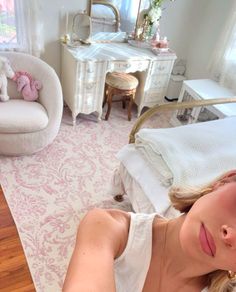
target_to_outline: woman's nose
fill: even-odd
[[[235,248],[236,250],[236,229],[226,225],[223,225],[221,228],[221,236],[224,242],[227,246],[231,248]]]

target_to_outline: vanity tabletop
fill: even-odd
[[[73,56],[73,57],[79,61],[97,61],[102,60],[100,61],[119,60],[151,60],[155,59],[159,60],[172,60],[176,58],[175,52],[170,51],[161,53],[157,55],[152,52],[150,48],[141,48],[132,46],[128,43],[123,42],[111,42],[105,43],[95,42],[88,45],[82,45],[76,48],[64,45],[67,49]]]

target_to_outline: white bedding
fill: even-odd
[[[120,175],[120,178],[124,187],[124,190],[114,190],[112,194],[116,194],[124,191],[128,196],[135,212],[140,212],[149,213],[156,212],[161,215],[168,217],[172,217],[180,214],[172,208],[170,202],[168,195],[168,190],[160,181],[152,170],[150,166],[144,159],[140,153],[136,150],[134,144],[130,144],[125,146],[118,152],[117,157],[121,163],[120,168],[116,175]],[[120,183],[117,182],[112,185],[117,185]],[[119,178],[115,179],[119,180]]]
[[[236,117],[232,117],[214,121],[175,128],[163,129],[144,129],[140,130],[136,138],[145,138],[151,146],[153,152],[159,152],[159,156],[163,155],[172,157],[166,159],[167,166],[165,170],[170,166],[171,173],[174,179],[177,172],[178,181],[184,182],[178,178],[186,177],[190,185],[199,185],[204,182],[209,182],[227,170],[236,169]],[[120,180],[120,190],[112,193],[114,194],[123,193],[127,194],[135,211],[150,213],[153,211],[165,216],[168,210],[172,216],[179,213],[177,211],[173,212],[168,196],[168,188],[163,181],[159,172],[161,163],[156,158],[157,154],[148,154],[150,161],[143,154],[138,146],[140,142],[136,146],[132,144],[127,145],[118,152],[117,157],[121,163],[119,171],[117,172],[116,179]],[[159,138],[164,136],[161,142],[167,142],[167,144],[161,144],[164,149],[156,148],[156,144],[153,145],[153,133],[157,134],[154,140],[159,142]],[[183,137],[187,132],[188,138],[184,141]],[[200,141],[195,141],[197,136],[199,140],[199,135],[201,136]],[[177,140],[180,145],[178,148],[177,144]],[[142,133],[145,133],[143,137]]]
[[[162,129],[141,129],[136,135],[136,140],[135,145],[145,159],[155,171],[158,176],[165,185],[183,186],[202,186],[209,183],[225,172],[236,168],[236,116],[219,120],[182,126],[174,128]]]

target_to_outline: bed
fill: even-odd
[[[176,217],[179,213],[171,207],[170,201],[168,197],[168,191],[171,186],[176,186],[187,185],[191,187],[204,185],[211,181],[217,176],[228,170],[236,168],[236,116],[226,118],[217,120],[163,129],[149,129],[141,128],[148,119],[159,112],[204,106],[208,106],[216,104],[236,102],[236,97],[229,98],[206,100],[158,105],[150,109],[139,118],[131,131],[129,144],[124,146],[118,153],[117,157],[120,162],[120,166],[115,172],[112,183],[112,194],[117,201],[123,200],[123,196],[127,195],[135,212],[140,212],[149,213],[156,212],[167,217]]]
[[[92,32],[93,35],[100,32],[117,32],[119,31],[120,23],[120,14],[118,9],[114,3],[110,1],[104,0],[94,0],[92,1],[91,10]]]

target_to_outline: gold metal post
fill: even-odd
[[[236,95],[235,97],[225,98],[221,98],[205,100],[197,100],[185,102],[180,102],[165,104],[159,104],[151,108],[141,115],[135,123],[130,133],[129,138],[129,143],[134,143],[135,141],[135,135],[146,121],[155,114],[161,112],[171,111],[189,108],[197,107],[214,105],[218,104],[231,103],[236,103]]]
[[[134,35],[134,39],[137,39],[138,27],[139,16],[141,5],[141,1],[143,0],[139,0],[138,13],[137,14],[135,28]]]

